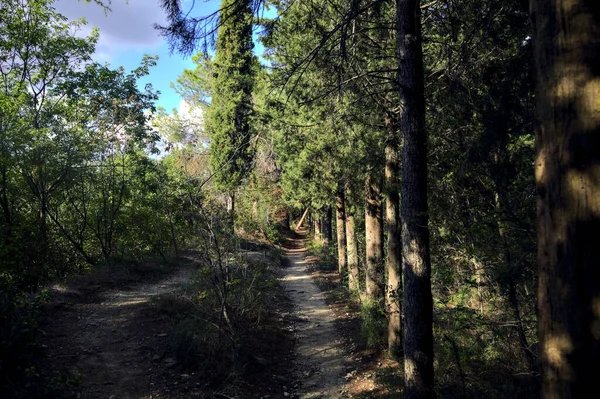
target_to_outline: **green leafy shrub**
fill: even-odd
[[[366,343],[367,347],[381,350],[385,348],[387,344],[387,319],[382,305],[365,299],[361,304],[360,310],[361,328],[361,333]]]

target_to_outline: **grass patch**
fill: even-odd
[[[336,247],[333,245],[326,245],[323,243],[313,239],[307,243],[308,250],[310,253],[318,258],[319,269],[323,271],[334,271],[338,269],[337,256]]]
[[[360,305],[361,332],[366,344],[367,348],[382,351],[386,350],[387,340],[387,321],[385,313],[381,304],[377,302],[365,300]]]

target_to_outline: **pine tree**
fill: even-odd
[[[252,115],[252,93],[256,61],[252,53],[253,48],[252,35],[252,11],[250,1],[222,0],[220,22],[216,44],[216,51],[213,67],[211,105],[207,112],[206,129],[211,141],[210,148],[210,161],[217,187],[227,192],[231,200],[231,211],[233,211],[233,193],[249,170],[249,163],[252,159],[250,119]]]
[[[398,33],[397,42],[398,49],[400,100],[400,128],[403,138],[402,161],[401,198],[402,237],[404,275],[404,332],[405,398],[434,398],[433,341],[432,321],[433,305],[431,286],[431,268],[429,242],[427,193],[427,137],[425,129],[425,114],[420,12],[420,2],[416,0],[397,0],[396,5]]]
[[[597,166],[600,161],[600,104],[598,100],[600,93],[600,9],[597,4],[586,0],[572,1],[532,1],[532,15],[535,28],[534,40],[537,75],[537,109],[538,125],[536,133],[536,182],[538,194],[538,246],[539,280],[538,298],[540,350],[542,373],[542,398],[574,398],[587,396],[595,389],[600,370],[600,270],[598,263],[597,237],[600,232],[600,171]]]

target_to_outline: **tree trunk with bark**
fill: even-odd
[[[600,246],[598,242],[600,235],[600,4],[595,0],[531,0],[531,12],[534,29],[534,45],[537,74],[536,183],[538,194],[538,253],[539,275],[538,295],[540,356],[542,373],[542,398],[576,398],[587,397],[596,391],[600,370]]]
[[[252,204],[252,219],[254,220],[258,220],[258,199],[254,198]]]
[[[346,234],[347,252],[348,274],[348,284],[349,290],[353,293],[358,293],[360,288],[359,279],[358,252],[355,236],[355,222],[353,213],[351,212],[347,212],[346,223]]]
[[[388,353],[393,358],[398,358],[402,351],[402,330],[400,297],[402,285],[402,261],[401,232],[399,222],[399,209],[400,203],[398,177],[399,173],[398,156],[398,147],[395,139],[392,135],[386,144],[385,151],[385,188],[384,192],[385,200],[385,227],[387,234],[387,270],[388,280],[386,286],[386,311],[388,318]]]
[[[296,225],[295,228],[295,230],[297,230],[301,227],[304,222],[305,218],[306,219],[309,212],[309,209],[307,208],[302,215],[300,219]]]
[[[320,219],[318,214],[317,213],[313,219],[313,229],[314,237],[317,242],[322,243],[321,224],[321,219]]]
[[[382,226],[382,208],[380,196],[380,187],[372,172],[368,174],[365,184],[365,211],[366,265],[366,298],[375,303],[384,297],[383,253]]]
[[[342,277],[345,271],[346,263],[346,225],[345,227],[346,217],[344,191],[343,189],[339,189],[336,194],[336,229],[337,243],[338,265],[338,272]]]
[[[502,155],[505,151],[505,140],[500,140],[500,148],[492,151],[493,166],[490,171],[491,176],[495,186],[494,199],[495,212],[497,219],[498,234],[503,251],[503,258],[507,272],[508,271],[504,285],[507,286],[507,299],[512,309],[515,320],[515,329],[519,338],[522,353],[527,363],[529,371],[534,371],[536,364],[527,339],[525,328],[522,319],[517,293],[517,280],[516,273],[512,270],[517,266],[513,264],[510,246],[506,232],[505,224],[503,220],[506,213],[503,205],[506,201],[504,200],[505,194],[504,184],[501,173],[503,169]]]
[[[226,209],[228,214],[232,221],[235,213],[235,194],[230,194],[227,196],[227,200]]]
[[[434,398],[433,341],[432,323],[433,305],[431,287],[431,270],[429,244],[427,191],[427,138],[425,128],[424,84],[420,16],[420,2],[416,0],[396,0],[397,22],[397,52],[399,64],[399,124],[403,139],[401,193],[402,245],[404,276],[404,296],[403,300],[404,328],[404,340],[405,398]]]
[[[330,206],[326,206],[324,212],[321,226],[322,228],[322,236],[324,245],[328,245],[332,240],[332,210]]]

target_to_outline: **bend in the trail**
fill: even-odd
[[[326,303],[324,293],[318,288],[307,269],[309,265],[305,245],[306,239],[301,236],[291,241],[286,252],[291,264],[285,269],[282,280],[290,297],[295,302],[297,321],[295,328],[296,342],[296,365],[297,379],[303,382],[295,393],[298,397],[304,399],[341,397],[344,389],[343,375],[345,368],[345,357],[342,347],[342,340],[334,325],[335,315]]]
[[[165,356],[169,326],[149,303],[153,297],[174,291],[191,277],[192,268],[182,267],[160,281],[113,289],[104,293],[99,301],[70,304],[45,326],[46,330],[45,342],[48,349],[45,368],[57,374],[55,378],[61,378],[68,371],[69,379],[76,378],[80,380],[73,384],[69,383],[54,395],[61,398],[106,398],[127,399],[157,397],[159,391],[169,391],[172,384],[177,384],[180,376],[174,373],[171,367],[176,361]]]

